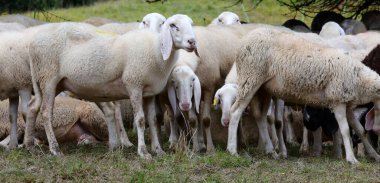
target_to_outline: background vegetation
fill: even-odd
[[[93,5],[84,7],[75,7],[68,9],[59,9],[49,10],[49,14],[30,12],[26,14],[41,20],[58,21],[70,20],[73,21],[82,21],[90,17],[98,16],[125,22],[136,21],[141,20],[144,15],[153,12],[157,12],[162,14],[165,16],[170,16],[177,13],[187,14],[194,20],[195,24],[202,25],[208,24],[209,22],[223,11],[232,11],[238,14],[243,21],[276,24],[281,24],[288,19],[295,17],[308,23],[310,23],[311,18],[305,18],[302,14],[292,15],[284,15],[290,12],[287,7],[279,5],[276,0],[266,0],[260,3],[260,6],[256,7],[256,3],[252,1],[244,1],[243,4],[239,4],[232,6],[236,1],[232,0],[168,0],[163,3],[148,3],[142,0],[121,0],[115,1],[95,2]]]

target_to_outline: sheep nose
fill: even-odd
[[[189,111],[190,109],[190,104],[188,103],[182,103],[181,106],[184,111]]]
[[[189,38],[188,43],[193,47],[195,47],[195,44],[196,42],[194,38],[190,39]]]
[[[224,118],[223,121],[224,125],[227,126],[228,126],[230,119],[228,118]]]

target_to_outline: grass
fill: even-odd
[[[279,6],[275,0],[265,0],[256,8],[254,5],[253,0],[246,0],[243,5],[232,6],[237,0],[168,0],[164,3],[146,3],[142,0],[120,0],[118,1],[109,1],[96,3],[92,6],[86,7],[78,7],[67,9],[50,10],[49,12],[58,16],[58,17],[49,14],[48,19],[40,13],[39,14],[27,13],[27,15],[46,21],[63,21],[60,17],[73,21],[82,21],[90,17],[97,16],[104,17],[115,20],[127,22],[141,20],[144,15],[153,12],[157,12],[162,14],[167,17],[177,13],[187,14],[191,17],[197,25],[205,25],[209,23],[223,11],[232,11],[238,14],[242,20],[250,22],[276,24],[281,24],[288,19],[294,17],[290,15],[284,15],[290,12],[286,7]],[[296,16],[296,18],[303,20],[310,24],[310,19],[302,16]]]
[[[57,157],[49,155],[47,146],[37,147],[32,153],[22,149],[11,151],[0,151],[0,182],[379,182],[380,166],[370,160],[360,159],[361,165],[351,165],[343,160],[337,160],[330,156],[331,148],[319,158],[302,156],[298,153],[298,147],[290,147],[288,151],[290,155],[288,159],[275,160],[261,153],[256,149],[251,147],[240,152],[240,156],[232,156],[225,152],[224,148],[218,146],[216,153],[211,155],[186,153],[187,154],[168,154],[149,161],[140,159],[137,155],[136,148],[131,148],[109,152],[106,145],[86,146],[76,146],[72,144],[65,144],[60,146],[65,156]],[[137,142],[136,135],[133,133],[132,141]],[[164,147],[169,146],[165,142]],[[167,148],[164,149],[169,152]]]
[[[211,155],[201,154],[170,154],[160,157],[155,157],[150,161],[141,160],[137,155],[136,148],[120,150],[109,152],[106,146],[102,145],[78,147],[72,144],[60,145],[65,156],[61,157],[50,156],[46,146],[38,147],[32,153],[22,149],[11,151],[0,150],[0,182],[379,182],[380,165],[369,160],[360,158],[361,164],[352,166],[343,160],[336,160],[330,156],[331,150],[324,154],[319,158],[300,156],[296,147],[289,147],[289,159],[274,160],[260,153],[257,149],[253,148],[240,152],[241,156],[232,156],[225,152],[224,147],[218,147],[216,153]],[[169,0],[163,4],[159,3],[149,4],[145,3],[141,0],[125,0],[121,1],[111,1],[98,3],[89,7],[80,7],[68,9],[60,9],[48,11],[55,15],[74,21],[81,21],[93,16],[99,16],[126,22],[139,20],[146,14],[152,12],[158,12],[168,16],[177,13],[189,14],[197,25],[207,24],[222,11],[233,11],[240,15],[244,21],[261,23],[280,24],[289,18],[294,18],[283,14],[289,13],[287,8],[278,6],[273,0],[265,0],[257,9],[252,9],[252,1],[247,1],[242,5],[225,8],[233,4],[234,0]],[[62,21],[62,18],[52,17],[47,21]],[[310,24],[310,18],[296,17]],[[36,14],[36,18],[47,20],[40,14]],[[166,152],[168,152],[168,144],[164,144]],[[26,15],[34,16],[31,12]],[[136,144],[135,136],[132,141]],[[249,11],[244,13],[244,9]]]

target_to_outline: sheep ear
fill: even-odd
[[[161,47],[161,51],[163,58],[163,60],[167,60],[169,57],[171,53],[173,42],[172,38],[171,33],[170,27],[168,22],[166,21],[163,25],[160,34]]]
[[[374,108],[373,108],[366,114],[365,119],[365,128],[368,132],[369,131],[373,129],[374,121]]]
[[[171,84],[169,84],[168,89],[168,96],[170,104],[172,108],[174,116],[176,113],[176,95],[174,86]]]
[[[138,28],[139,29],[144,29],[145,27],[144,23],[142,22],[140,22]]]
[[[218,109],[219,99],[219,89],[215,94],[214,96],[213,105],[216,111]]]
[[[194,97],[196,110],[199,115],[199,109],[201,98],[201,85],[198,77],[196,76],[195,75],[194,86]]]

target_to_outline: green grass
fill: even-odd
[[[330,156],[331,148],[319,158],[302,156],[298,153],[298,147],[289,148],[290,155],[288,159],[275,160],[261,153],[256,149],[251,147],[240,152],[241,156],[232,156],[225,152],[224,148],[218,147],[216,153],[211,155],[205,154],[193,154],[188,152],[187,155],[168,154],[149,161],[140,159],[137,155],[136,148],[131,148],[109,152],[105,145],[87,146],[76,146],[72,144],[61,145],[64,157],[56,157],[49,154],[46,146],[37,147],[31,152],[21,149],[9,152],[0,150],[0,182],[379,182],[380,165],[369,160],[360,158],[361,165],[351,165],[343,160],[337,160]],[[133,137],[132,141],[136,142],[136,137]],[[169,144],[165,143],[164,148]]]
[[[232,11],[238,14],[242,20],[250,22],[276,24],[281,24],[286,20],[294,17],[290,15],[284,15],[289,13],[289,10],[285,7],[279,6],[275,0],[266,0],[261,3],[259,7],[253,7],[254,5],[251,0],[246,0],[243,5],[231,6],[237,1],[233,0],[167,0],[164,4],[160,3],[146,3],[142,0],[121,0],[117,1],[109,1],[96,3],[92,6],[86,7],[80,7],[65,9],[49,10],[53,14],[68,20],[77,21],[81,21],[94,16],[106,17],[107,18],[127,22],[141,20],[144,15],[153,12],[157,12],[162,14],[167,17],[177,13],[187,14],[192,18],[197,25],[207,25],[211,20],[224,11]],[[40,13],[39,14],[27,13],[27,15],[32,16],[45,21],[64,21],[61,19],[50,15],[48,19]],[[309,25],[310,19],[302,16],[297,16],[296,18],[306,21]]]

